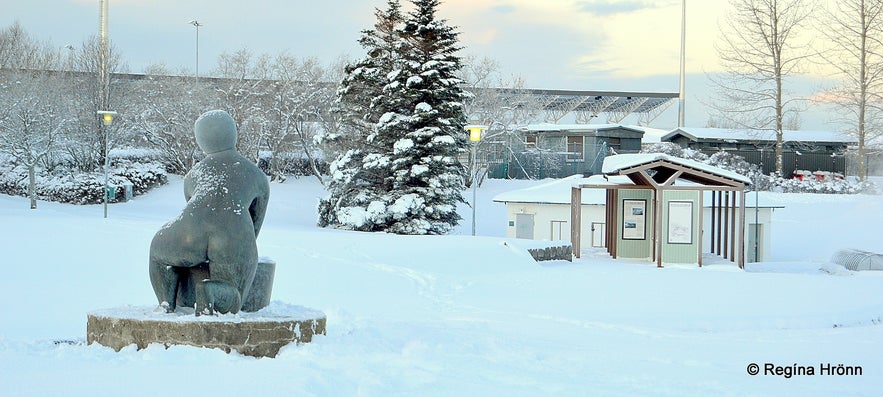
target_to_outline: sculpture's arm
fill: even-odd
[[[194,179],[188,171],[184,178],[184,190],[185,200],[189,202],[190,198],[192,197],[195,190],[195,184]]]
[[[269,199],[269,193],[265,193],[255,198],[249,208],[249,211],[254,225],[255,239],[258,236],[263,222],[267,207]]]

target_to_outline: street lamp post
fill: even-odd
[[[680,45],[679,95],[678,104],[678,127],[681,128],[685,126],[685,69],[686,25],[686,0],[682,0],[681,30]]]
[[[476,197],[477,195],[476,191],[477,187],[476,166],[476,150],[481,138],[482,131],[487,129],[488,127],[484,125],[468,125],[463,128],[469,131],[469,138],[472,143],[471,154],[472,192],[472,236],[476,236],[476,210],[477,202]]]
[[[196,20],[192,20],[187,23],[194,26],[196,30],[196,67],[195,74],[196,86],[197,92],[199,87],[199,27],[205,26]]]
[[[108,136],[108,127],[113,123],[113,117],[118,113],[114,111],[97,111],[97,114],[101,116],[103,120],[104,128],[105,156],[104,154],[104,193],[103,202],[104,218],[107,218],[108,214],[109,185],[108,182],[109,153]]]
[[[755,216],[754,251],[754,262],[760,262],[759,253],[759,233],[760,229],[759,218],[759,192],[760,186],[758,186],[762,180],[764,175],[763,171],[764,159],[764,147],[760,147],[760,176],[757,180],[757,182],[754,187],[755,195]]]

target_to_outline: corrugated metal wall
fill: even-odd
[[[790,177],[795,170],[806,170],[811,172],[820,171],[824,171],[835,172],[845,174],[846,168],[846,160],[843,155],[835,154],[832,156],[833,151],[822,151],[818,152],[800,151],[799,155],[793,151],[786,151],[783,155],[783,168],[785,177]],[[775,153],[774,149],[765,150],[762,152],[758,150],[750,150],[739,149],[735,150],[725,150],[728,152],[746,159],[749,163],[757,165],[762,165],[763,172],[767,175],[775,171]],[[716,153],[720,150],[716,148],[708,149],[704,148],[700,150],[709,156]]]

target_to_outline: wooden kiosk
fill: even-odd
[[[587,183],[572,187],[571,200],[571,240],[575,256],[580,258],[581,216],[581,204],[582,188],[606,189],[606,248],[613,258],[648,259],[662,268],[663,263],[697,263],[702,266],[702,244],[704,193],[711,191],[711,252],[722,256],[744,268],[745,186],[751,183],[748,178],[733,172],[694,161],[658,153],[645,154],[624,154],[607,157],[604,161],[601,174],[590,177]],[[737,212],[737,193],[739,208]]]

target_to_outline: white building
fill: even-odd
[[[547,183],[527,188],[502,193],[494,197],[493,201],[504,203],[507,208],[507,237],[540,240],[559,240],[570,241],[571,229],[571,192],[573,187],[597,181],[597,176],[590,180],[578,174],[564,179],[551,180]],[[771,220],[773,211],[781,206],[764,205],[764,193],[747,193],[745,209],[745,257],[747,262],[763,261],[767,256],[770,248]],[[582,207],[580,248],[606,248],[606,192],[602,189],[583,189],[581,197]],[[703,192],[703,221],[704,229],[702,234],[704,253],[712,251],[712,227],[717,227],[712,222],[712,192]],[[737,202],[735,219],[742,219]]]

